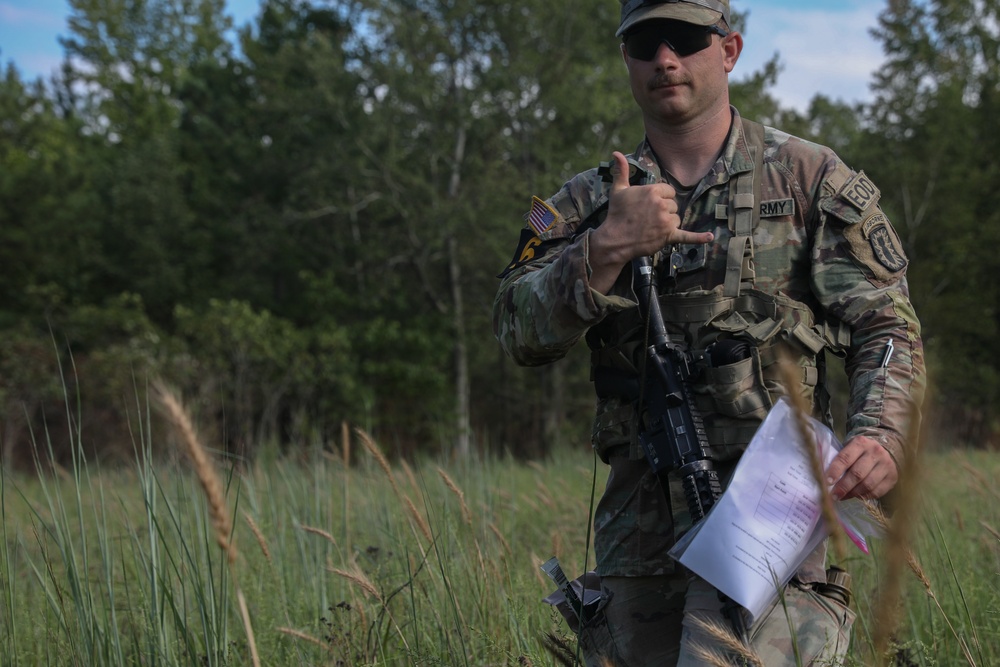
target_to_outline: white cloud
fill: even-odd
[[[818,93],[847,102],[865,101],[871,97],[868,87],[873,73],[884,60],[880,45],[871,37],[870,28],[876,26],[880,3],[845,3],[837,9],[821,10],[757,6],[752,9],[748,18],[744,51],[734,76],[738,79],[757,70],[777,51],[783,68],[772,91],[782,104],[804,111],[812,97]]]

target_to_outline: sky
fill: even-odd
[[[884,3],[867,0],[732,0],[733,9],[750,13],[745,32],[745,47],[733,76],[737,80],[757,70],[777,52],[784,67],[772,92],[783,106],[804,110],[817,92],[844,102],[868,101],[870,97],[869,85],[872,73],[883,61],[880,45],[869,34]],[[24,78],[49,77],[58,67],[64,53],[57,38],[68,34],[66,24],[69,8],[67,0],[0,0],[0,61],[4,69],[12,61]],[[257,15],[260,0],[227,0],[227,7],[237,26],[247,23]]]

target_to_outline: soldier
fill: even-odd
[[[666,329],[700,361],[691,388],[705,423],[713,461],[725,478],[775,400],[785,392],[776,361],[791,356],[801,373],[801,388],[817,416],[830,424],[829,395],[825,386],[825,352],[844,356],[850,389],[846,444],[826,472],[836,498],[881,498],[896,482],[911,418],[916,421],[924,384],[922,345],[905,278],[907,262],[898,238],[879,205],[879,190],[864,173],[851,170],[829,149],[744,119],[729,103],[728,78],[742,52],[743,36],[730,29],[728,0],[621,0],[620,46],[633,94],[644,119],[645,137],[630,157],[657,178],[655,185],[629,186],[627,157],[613,153],[613,182],[603,182],[596,168],[577,175],[546,201],[534,197],[513,263],[504,273],[494,305],[494,332],[508,354],[521,365],[539,365],[559,359],[584,336],[591,350],[597,402],[592,443],[611,472],[595,515],[595,549],[606,605],[581,635],[588,665],[698,665],[690,647],[697,642],[712,643],[690,621],[695,615],[721,616],[718,595],[666,556],[669,549],[692,524],[679,488],[660,489],[638,445],[636,399],[643,360],[643,324],[638,316],[629,263],[635,257],[654,255]],[[755,650],[767,665],[795,664],[789,615],[802,664],[833,664],[846,650],[854,614],[840,602],[823,596],[826,548],[823,544],[804,564],[783,592],[788,612],[779,607],[749,628]],[[737,359],[712,359],[711,345],[726,340],[744,343],[750,351]]]

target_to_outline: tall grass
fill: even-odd
[[[207,499],[198,474],[186,465],[154,465],[149,453],[153,439],[173,437],[149,432],[149,421],[136,426],[136,465],[130,469],[103,470],[77,457],[69,470],[30,475],[4,470],[0,483],[3,544],[0,561],[0,665],[252,665],[254,649],[263,665],[555,665],[543,642],[548,632],[567,638],[561,620],[540,600],[551,588],[538,571],[539,563],[556,554],[571,577],[582,572],[586,561],[591,487],[595,480],[591,454],[585,450],[558,452],[546,463],[526,465],[505,459],[390,464],[377,442],[360,433],[346,433],[338,453],[306,447],[299,458],[242,470],[210,462],[219,473],[229,539],[220,545],[218,511]],[[1000,665],[1000,504],[994,480],[1000,477],[1000,460],[984,452],[955,452],[930,454],[922,489],[924,513],[911,523],[910,548],[927,578],[906,577],[894,650],[915,665]],[[858,620],[850,659],[856,664],[875,665],[874,602],[886,584],[880,564],[886,545],[874,543],[875,556],[850,555]],[[598,465],[596,484],[603,485],[606,468]],[[244,617],[237,589],[246,601]]]
[[[901,596],[892,612],[899,618],[899,631],[892,637],[879,637],[881,628],[864,621],[856,631],[855,643],[863,649],[861,664],[883,664],[879,648],[888,643],[896,665],[973,665],[981,667],[1000,663],[1000,539],[995,530],[1000,514],[995,480],[1000,472],[1000,458],[994,453],[979,451],[950,451],[925,456],[922,473],[915,477],[909,493],[920,495],[919,512],[893,519],[896,525],[904,524],[910,539],[902,546],[891,539],[873,544],[874,557],[857,569],[859,576],[857,598],[859,617],[863,621],[884,616],[885,592],[896,584],[887,580],[904,572],[910,575],[901,580]],[[876,568],[874,563],[883,563],[886,567]]]
[[[255,647],[262,664],[527,664],[547,664],[538,639],[554,627],[550,611],[539,600],[550,591],[536,576],[537,566],[555,549],[572,572],[583,566],[592,470],[570,455],[537,470],[508,461],[473,461],[444,466],[432,461],[411,467],[391,466],[371,438],[355,433],[354,460],[311,449],[305,461],[281,461],[266,468],[222,469],[222,508],[199,475],[198,466],[153,466],[148,425],[137,429],[137,463],[133,469],[100,471],[82,461],[70,472],[35,476],[4,471],[0,507],[3,518],[0,663],[23,665],[251,665]],[[238,596],[242,591],[250,624],[243,622]]]

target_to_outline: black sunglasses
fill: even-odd
[[[711,44],[713,33],[724,37],[729,34],[715,25],[701,26],[681,21],[669,19],[644,21],[624,35],[623,40],[627,54],[633,58],[644,61],[650,61],[654,59],[661,44],[665,44],[680,57],[685,57],[705,49]]]

